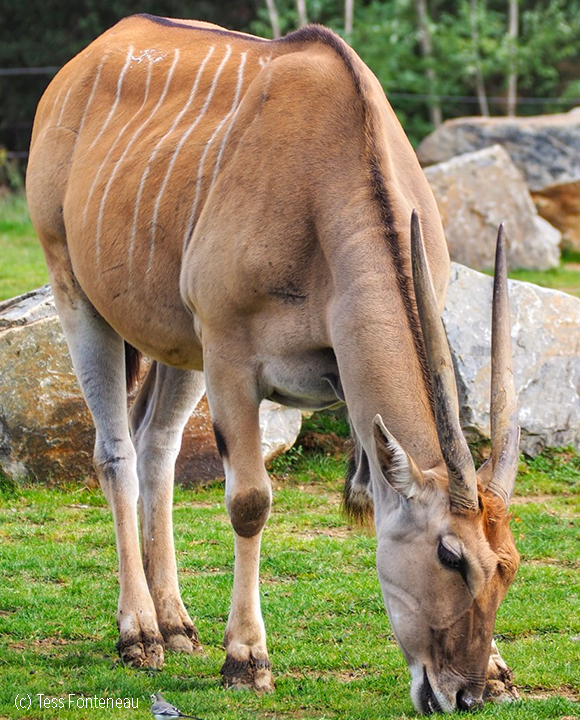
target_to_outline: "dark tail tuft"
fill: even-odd
[[[352,524],[362,526],[372,526],[374,518],[374,509],[372,499],[369,493],[370,477],[370,470],[366,454],[355,437],[351,453],[350,461],[344,488],[342,508],[345,515]]]
[[[124,348],[125,346],[125,365],[126,387],[128,393],[132,390],[139,376],[142,353],[125,341]]]

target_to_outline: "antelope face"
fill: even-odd
[[[418,217],[414,212],[411,223],[411,251],[414,289],[431,381],[431,397],[441,459],[435,468],[421,469],[388,431],[379,415],[374,418],[371,478],[378,541],[377,566],[384,599],[395,634],[412,674],[411,696],[417,711],[427,713],[473,708],[481,704],[491,647],[496,611],[514,577],[519,559],[508,524],[507,511],[517,471],[519,434],[516,418],[516,394],[513,380],[506,263],[503,225],[498,233],[492,311],[491,384],[491,457],[477,472],[460,425],[457,392],[451,355],[436,303],[425,254]]]
[[[445,471],[422,473],[378,419],[375,423],[375,437],[382,489],[375,493],[375,516],[377,520],[377,568],[384,600],[394,633],[409,666],[412,680],[411,695],[416,710],[426,714],[474,708],[481,704],[484,689],[497,609],[515,575],[518,558],[503,502],[488,491],[480,494],[477,511],[470,513],[458,513],[451,509]]]

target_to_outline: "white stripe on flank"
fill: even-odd
[[[78,130],[77,140],[78,142],[78,138],[81,134],[89,108],[94,98],[101,74],[104,62],[107,58],[106,54],[101,60],[98,66],[96,75],[93,84],[90,95],[85,106],[81,120]]]
[[[183,135],[176,147],[170,161],[166,174],[155,202],[151,224],[150,252],[148,266],[148,270],[150,270],[155,247],[155,238],[157,223],[157,219],[162,197],[168,184],[169,178],[178,156],[185,143],[206,113],[215,91],[218,80],[225,65],[231,54],[231,47],[227,44],[225,53],[216,72],[205,101],[198,115]]]
[[[243,72],[246,59],[247,53],[242,53],[241,58],[241,63],[238,72],[238,79],[234,98],[231,109],[222,122],[216,129],[216,131],[208,143],[206,148],[206,152],[214,137],[220,129],[224,122],[231,116],[231,120],[224,134],[217,156],[210,187],[214,184],[218,173],[221,160],[227,141],[235,120],[239,108],[241,88],[243,83]]]
[[[110,157],[128,127],[142,111],[148,99],[153,64],[151,60],[149,64],[145,90],[144,96],[140,107],[128,121],[116,136],[107,153],[101,162],[93,180],[87,199],[84,204],[82,227],[85,225],[93,194],[96,187],[102,171],[105,168]]]
[[[207,142],[199,162],[196,186],[196,191],[187,229],[184,238],[183,249],[186,249],[195,224],[195,220],[203,179],[203,169],[206,157],[214,140],[228,119],[233,116],[238,105],[241,90],[243,82],[243,73],[247,55],[247,52],[241,54],[241,61],[238,70],[238,74],[237,83],[231,108],[215,129],[213,133]],[[224,148],[232,124],[231,123],[224,135],[216,163],[216,168]],[[212,184],[215,179],[218,169],[214,169],[214,173],[212,179]]]
[[[59,102],[61,94],[62,94],[62,88],[59,90],[57,95],[50,113],[51,121],[51,125],[52,123],[52,119],[55,114],[58,107]]]
[[[64,113],[65,108],[70,94],[73,86],[69,86],[63,103],[61,107],[60,113],[57,122],[57,126],[60,126]]]
[[[89,152],[98,141],[104,133],[117,109],[120,99],[124,77],[132,59],[132,54],[134,50],[134,46],[130,46],[127,53],[126,60],[118,79],[115,99],[107,117],[97,136],[96,136],[88,149]]]
[[[163,103],[167,94],[173,74],[179,58],[180,53],[177,48],[174,53],[174,59],[167,76],[165,85],[161,94],[155,106],[143,122],[131,137],[124,151],[113,168],[102,197],[97,221],[96,236],[96,258],[98,264],[100,259],[100,239],[102,223],[107,197],[115,177],[129,150],[141,132],[153,117]]]
[[[263,69],[268,66],[271,60],[272,54],[271,52],[265,59],[262,55],[258,58],[258,62],[262,69]]]
[[[145,185],[153,163],[159,150],[164,142],[174,131],[191,105],[196,94],[202,74],[207,63],[213,54],[215,47],[211,46],[206,56],[200,66],[197,73],[188,98],[180,113],[177,115],[168,131],[161,138],[157,143],[152,152],[147,165],[142,175],[135,201],[131,237],[129,247],[129,275],[131,275],[131,270],[135,243],[136,239],[138,218],[140,204]],[[152,233],[154,233],[156,214],[153,223]],[[152,251],[150,251],[150,260],[152,256]]]

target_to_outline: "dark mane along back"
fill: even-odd
[[[363,109],[363,119],[362,128],[367,145],[367,161],[369,166],[373,197],[379,208],[385,241],[392,258],[395,269],[397,283],[411,330],[427,393],[433,408],[432,384],[419,319],[415,309],[413,299],[412,280],[405,267],[402,256],[399,235],[396,230],[395,221],[386,181],[381,169],[381,150],[378,139],[380,135],[369,104],[367,95],[370,90],[368,83],[361,71],[362,62],[357,62],[357,56],[341,38],[327,28],[317,25],[308,25],[290,34],[278,41],[282,43],[319,42],[332,49],[341,59],[349,73]]]

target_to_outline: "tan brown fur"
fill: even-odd
[[[172,530],[172,493],[174,466],[186,421],[205,390],[226,475],[225,499],[234,534],[234,585],[224,644],[227,652],[222,674],[226,686],[274,689],[259,598],[260,537],[270,510],[272,489],[262,458],[258,407],[263,398],[312,409],[347,403],[357,458],[346,486],[345,506],[355,517],[369,517],[373,497],[379,577],[395,632],[411,668],[413,700],[418,711],[469,709],[480,703],[497,606],[510,581],[514,560],[507,523],[491,493],[509,501],[513,452],[500,469],[497,451],[482,480],[483,515],[477,511],[476,470],[456,463],[455,447],[463,447],[450,360],[436,361],[447,346],[437,331],[449,276],[449,258],[436,203],[414,153],[375,76],[342,40],[325,28],[312,25],[273,42],[191,21],[135,15],[122,21],[91,44],[59,72],[38,104],[26,183],[30,212],[45,253],[57,306],[79,382],[96,424],[95,467],[114,517],[119,561],[118,648],[125,662],[157,668],[162,664],[164,647],[194,653],[199,647],[197,632],[180,598]],[[136,376],[140,351],[154,360],[128,414],[125,384]],[[496,337],[495,384],[504,383],[506,319]],[[514,447],[513,424],[492,408],[497,450],[507,427]],[[509,318],[501,286],[493,303],[499,317]]]

